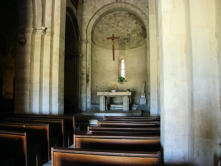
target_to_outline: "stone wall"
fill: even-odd
[[[216,29],[217,21],[221,20],[221,15],[216,16],[216,10],[219,11],[221,6],[216,6],[216,0],[205,0],[200,3],[195,1],[189,1],[190,23],[191,39],[192,47],[192,79],[193,90],[192,97],[193,125],[194,147],[193,145],[194,159],[193,157],[194,164],[201,165],[218,165],[216,159],[220,152],[219,144],[221,140],[221,127],[220,123],[221,119],[220,104],[220,78],[219,74],[220,72],[219,55],[219,51],[218,47],[220,47],[218,43],[221,38],[217,38],[217,33],[220,33],[220,28]]]
[[[115,89],[119,91],[125,91],[129,89],[133,92],[131,97],[133,97],[131,102],[135,104],[139,104],[139,100],[144,87],[144,82],[145,84],[147,77],[147,73],[146,46],[145,44],[142,46],[134,49],[120,50],[115,50],[115,61],[113,61],[112,56],[112,49],[105,49],[101,47],[93,45],[92,50],[92,104],[99,104],[99,96],[97,96],[97,91],[110,91],[111,89]],[[122,84],[118,83],[118,79],[120,68],[119,70],[120,65],[120,61],[121,57],[125,59],[126,71],[126,76],[127,82]],[[120,103],[122,101],[118,100],[114,102]]]
[[[180,0],[159,0],[158,4],[160,47],[160,69],[161,76],[160,80],[161,90],[161,140],[164,151],[164,159],[166,164],[178,164],[183,165],[187,164],[194,165],[203,165],[207,166],[218,165],[218,158],[220,151],[219,143],[221,138],[220,131],[220,123],[221,119],[220,112],[220,70],[219,55],[220,51],[219,47],[220,39],[220,14],[219,12],[220,6],[216,6],[215,0],[192,1]]]

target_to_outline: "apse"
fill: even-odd
[[[141,19],[131,12],[127,10],[121,9],[117,9],[104,13],[95,23],[92,33],[92,50],[91,63],[92,61],[91,72],[92,81],[91,88],[91,95],[92,99],[91,103],[92,109],[99,105],[99,98],[97,95],[97,91],[109,91],[113,90],[120,91],[124,91],[128,90],[132,92],[132,95],[130,99],[131,109],[134,104],[134,108],[140,104],[140,99],[142,94],[147,95],[148,77],[147,49],[147,37],[146,28]],[[120,98],[114,98],[113,102],[117,104],[122,102]],[[122,82],[120,81],[122,73],[125,78]]]

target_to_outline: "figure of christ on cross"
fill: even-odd
[[[111,37],[107,37],[108,40],[112,40],[112,44],[113,58],[113,62],[115,59],[115,51],[114,48],[115,50],[114,43],[115,38],[116,39],[120,39],[120,37],[115,37],[113,33]]]

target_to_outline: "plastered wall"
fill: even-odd
[[[160,60],[161,108],[161,139],[164,151],[164,159],[166,164],[176,164],[183,165],[187,164],[194,165],[203,165],[207,166],[218,165],[218,159],[220,155],[220,149],[219,144],[221,136],[220,131],[220,62],[219,58],[220,50],[220,12],[220,3],[214,0],[205,0],[201,1],[197,0],[178,0],[158,0],[159,28],[159,33],[160,39],[159,43],[160,51]]]
[[[92,50],[92,104],[99,104],[99,96],[97,96],[97,91],[110,91],[111,89],[115,89],[119,91],[125,91],[129,89],[133,92],[132,99],[132,103],[139,104],[140,94],[144,91],[144,87],[145,81],[147,84],[147,63],[146,47],[145,43],[143,46],[133,49],[123,50],[115,50],[115,61],[113,61],[112,56],[112,49],[105,49],[99,46],[93,45]],[[122,84],[118,83],[120,61],[121,57],[125,59],[126,71],[126,76],[127,82]],[[122,101],[118,100],[116,102],[120,103]]]

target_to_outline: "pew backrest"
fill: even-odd
[[[160,122],[156,121],[152,122],[131,122],[125,121],[127,122],[121,121],[123,122],[119,121],[98,121],[98,126],[103,127],[132,127],[130,128],[135,127],[143,128],[146,127],[158,127],[160,126]]]
[[[0,153],[1,159],[0,163],[4,165],[4,164],[7,165],[9,161],[10,162],[13,162],[14,165],[18,164],[27,166],[31,165],[29,153],[29,148],[30,150],[29,143],[29,137],[27,133],[26,132],[10,131],[10,132],[8,131],[0,130],[0,145],[1,149]]]
[[[47,123],[51,121],[51,122],[60,123],[61,127],[60,127],[61,129],[63,142],[63,146],[69,147],[68,146],[74,143],[72,142],[73,138],[73,134],[75,129],[75,120],[74,116],[70,116],[52,115],[42,115],[24,114],[13,114],[5,118],[7,120],[19,121],[21,120],[27,122],[38,122],[42,123],[46,122]]]
[[[151,120],[155,120],[159,121],[160,119],[160,117],[158,116],[145,117],[141,116],[140,117],[138,116],[106,116],[102,119],[107,120],[111,120],[113,121],[117,120],[115,121],[122,120],[133,120],[131,121],[136,120],[148,120],[146,121]]]
[[[46,119],[53,120],[63,120],[63,125],[64,135],[66,142],[65,141],[65,146],[68,146],[74,143],[72,142],[73,138],[73,133],[75,129],[75,117],[72,115],[44,115],[28,114],[9,114],[8,117],[16,117],[32,119],[36,119],[38,120],[43,119],[48,120]]]
[[[30,132],[30,142],[34,149],[34,146],[38,148],[39,149],[40,149],[39,156],[40,158],[38,159],[43,161],[41,162],[45,162],[49,160],[51,155],[50,154],[51,150],[50,149],[50,143],[52,138],[50,132],[51,129],[49,124],[45,124],[29,123],[8,122],[1,122],[0,125],[0,129],[11,131],[15,130],[18,131]],[[37,147],[41,147],[39,148]]]
[[[63,121],[62,120],[58,120],[42,119],[30,119],[23,117],[9,117],[4,119],[9,122],[27,123],[34,123],[49,124],[51,127],[50,134],[52,139],[51,140],[51,146],[63,146],[64,144],[64,137],[63,133],[64,133],[63,125]]]
[[[152,166],[159,165],[160,161],[160,154],[159,152],[151,153],[141,153],[117,152],[99,151],[81,150],[77,149],[59,148],[53,148],[52,151],[52,165],[55,166],[79,165],[90,166],[94,165],[99,166]]]
[[[82,134],[75,134],[74,137],[74,148],[85,149],[90,149],[109,150],[115,150],[119,151],[120,150],[124,150],[129,151],[127,150],[136,151],[140,151],[144,152],[149,151],[156,151],[160,150],[160,137],[156,136],[116,136],[102,135]]]
[[[141,128],[137,128],[121,127],[122,128],[116,127],[101,127],[93,126],[89,126],[88,129],[88,133],[100,135],[160,135],[160,128],[158,127],[151,127]]]

